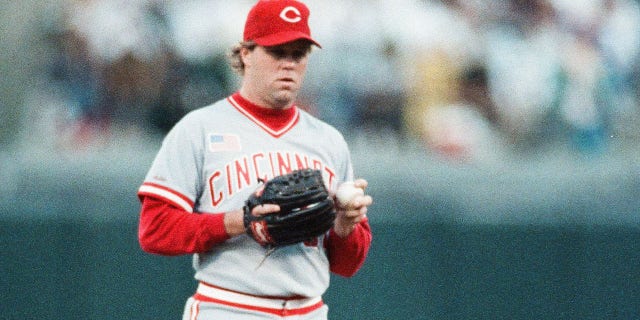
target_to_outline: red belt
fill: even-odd
[[[307,298],[288,298],[266,297],[251,295],[221,288],[208,284],[200,282],[193,299],[205,302],[210,302],[238,308],[245,309],[273,314],[280,316],[284,316],[301,315],[309,313],[322,307],[324,304],[321,297]]]

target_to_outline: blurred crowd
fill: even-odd
[[[299,105],[340,129],[348,137],[355,135],[392,139],[397,142],[416,141],[427,150],[451,159],[467,161],[491,159],[508,149],[531,150],[559,145],[581,154],[594,155],[606,152],[612,142],[637,141],[640,127],[639,86],[640,64],[640,6],[637,0],[309,0],[312,33],[324,47],[313,52]],[[60,138],[73,145],[91,144],[120,130],[164,134],[185,113],[223,98],[237,89],[238,79],[227,64],[226,56],[230,47],[241,39],[244,17],[254,0],[67,0],[56,5],[43,20],[43,32],[53,53],[45,71],[48,85],[59,101],[58,124]]]

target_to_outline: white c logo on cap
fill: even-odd
[[[298,22],[302,20],[300,11],[296,8],[292,6],[287,6],[289,7],[284,8],[282,12],[280,14],[280,18],[281,18],[285,21],[292,23],[294,23]],[[286,15],[290,12],[293,12],[295,15],[295,17],[291,18]]]

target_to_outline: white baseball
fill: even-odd
[[[338,188],[336,192],[336,197],[340,205],[344,207],[348,207],[356,197],[364,195],[364,190],[360,188],[354,186],[354,182],[343,182]]]

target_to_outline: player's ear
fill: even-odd
[[[251,64],[250,61],[251,60],[250,57],[253,51],[249,48],[245,47],[242,47],[240,50],[240,58],[242,62],[245,66],[249,66]]]

